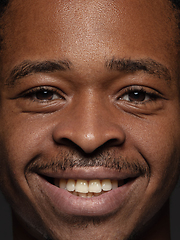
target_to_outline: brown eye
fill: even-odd
[[[140,102],[145,100],[147,96],[148,95],[144,92],[140,91],[139,92],[137,91],[133,91],[135,92],[131,92],[127,95],[129,95],[129,101],[137,101],[135,102],[139,101]]]
[[[36,101],[52,101],[58,99],[64,100],[63,99],[65,98],[59,93],[60,92],[55,89],[50,88],[48,89],[41,87],[42,88],[37,88],[33,89],[26,93],[24,95],[25,98],[29,98]]]
[[[36,92],[35,95],[36,99],[41,100],[53,100],[54,95],[53,91],[45,90],[40,90]]]
[[[119,99],[124,100],[130,102],[138,103],[142,103],[147,101],[156,99],[156,96],[155,95],[151,93],[147,93],[147,92],[143,90],[139,90],[135,89],[136,90],[131,89],[133,90],[129,90],[120,97]]]

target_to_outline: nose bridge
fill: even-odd
[[[92,91],[87,91],[82,94],[77,99],[72,106],[71,117],[68,117],[68,120],[64,124],[59,127],[58,133],[56,139],[60,141],[65,138],[69,140],[79,146],[83,151],[87,153],[91,153],[104,144],[110,140],[116,140],[119,144],[124,141],[125,137],[124,133],[119,124],[114,122],[112,114],[110,110],[103,100],[100,95]]]
[[[77,119],[80,124],[81,130],[86,135],[90,136],[95,137],[100,130],[101,130],[100,125],[100,121],[103,117],[104,113],[104,107],[99,98],[98,94],[95,93],[91,91],[84,93],[84,97],[81,98],[81,100],[77,106],[76,111],[76,115]]]

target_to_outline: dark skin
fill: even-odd
[[[180,128],[179,123],[180,115],[178,49],[176,43],[178,39],[178,29],[174,11],[168,1],[161,0],[99,1],[63,1],[33,0],[29,1],[13,0],[2,19],[4,25],[3,36],[4,40],[1,55],[0,151],[1,156],[0,169],[1,188],[12,207],[13,216],[14,240],[70,240],[81,239],[134,240],[170,240],[169,219],[169,197],[179,177],[180,141]],[[90,199],[86,199],[74,196],[67,191],[54,186],[50,179],[116,179],[121,180],[128,179],[128,183],[116,189]]]

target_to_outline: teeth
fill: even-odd
[[[94,196],[100,196],[102,194],[100,193],[94,193]]]
[[[89,198],[93,197],[93,193],[92,192],[88,192],[87,195],[88,199]]]
[[[76,192],[83,193],[88,193],[88,182],[85,180],[77,180],[76,185],[76,189],[75,187]]]
[[[86,193],[81,193],[77,194],[81,197],[87,198],[85,197],[87,197]]]
[[[66,188],[68,191],[74,191],[75,189],[75,180],[71,179],[70,179],[67,181]]]
[[[112,184],[110,180],[111,179],[105,179],[103,180],[102,181],[102,187],[103,191],[108,191],[112,189]]]
[[[78,196],[78,194],[75,190],[72,194],[76,196]]]
[[[116,189],[118,186],[118,181],[114,180],[112,182],[112,189]]]
[[[118,185],[121,186],[124,184],[124,180],[118,180],[120,181],[107,179],[101,180],[97,179],[88,181],[87,180],[77,179],[79,180],[69,179],[68,180],[62,179],[55,179],[54,184],[58,187],[65,189],[73,194],[73,195],[83,197],[90,198],[96,196],[98,196],[108,191],[118,188]]]
[[[59,186],[60,188],[65,189],[66,189],[66,187],[67,181],[64,179],[60,179]]]
[[[89,192],[100,193],[102,189],[100,180],[90,180],[89,183]]]

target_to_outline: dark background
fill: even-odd
[[[171,233],[172,239],[170,240],[180,240],[180,180],[176,188],[173,193],[172,197],[171,198]],[[0,240],[12,240],[12,236],[11,219],[11,215],[9,206],[5,200],[3,195],[2,195],[0,191]]]

